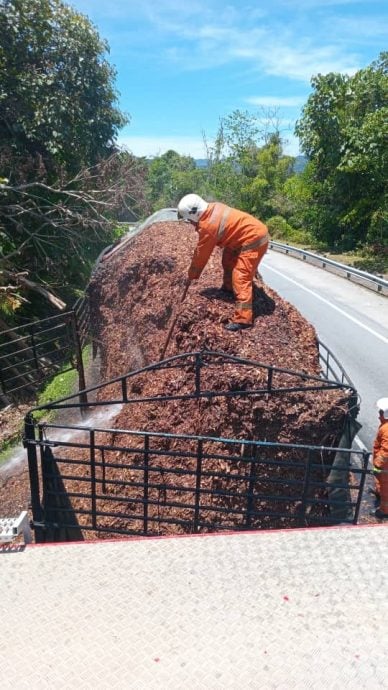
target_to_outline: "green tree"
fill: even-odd
[[[116,239],[115,230],[118,224],[116,219],[128,211],[138,216],[147,205],[142,197],[145,177],[145,167],[140,160],[127,153],[117,153],[89,168],[82,169],[74,178],[52,185],[40,180],[15,185],[3,178],[0,188],[0,282],[5,284],[6,290],[0,290],[0,308],[2,303],[1,292],[6,304],[11,299],[11,305],[20,306],[23,302],[16,300],[21,291],[28,291],[28,299],[31,300],[31,290],[43,295],[39,285],[56,294],[70,306],[77,290],[84,287],[89,278],[92,266],[99,253]],[[56,300],[48,300],[57,307]],[[32,302],[37,309],[36,299]]]
[[[218,149],[222,141],[222,152],[237,165],[240,172],[243,176],[251,177],[255,174],[256,168],[256,157],[258,148],[260,143],[265,141],[265,133],[260,118],[254,114],[247,111],[236,110],[221,120],[218,135]]]
[[[113,142],[118,130],[127,120],[114,105],[117,96],[114,87],[115,71],[103,56],[108,48],[88,19],[59,0],[0,0],[0,162],[2,171],[15,181],[26,175],[47,172],[56,178],[59,165],[70,175],[76,174],[82,167],[97,163],[99,159],[110,155],[113,151]],[[30,155],[35,162],[26,166],[24,158]]]
[[[257,215],[265,220],[274,215],[289,215],[291,209],[283,190],[285,182],[292,174],[293,158],[289,156],[284,156],[282,142],[279,133],[275,131],[261,148],[256,149],[254,160],[253,176],[249,177],[241,192],[243,206],[249,212]]]
[[[84,286],[94,260],[104,246],[112,242],[116,220],[130,210],[135,216],[147,208],[143,193],[145,172],[144,162],[116,149],[114,141],[118,130],[127,120],[115,106],[114,71],[105,58],[107,46],[88,19],[58,0],[0,0],[0,306],[14,308],[25,303],[25,295],[33,302],[28,315],[42,313],[46,306],[36,305],[31,292],[45,297],[57,307],[74,297],[76,289]]]
[[[192,192],[196,192],[208,200],[219,200],[257,215],[264,219],[275,214],[290,213],[290,203],[283,192],[283,184],[292,172],[293,159],[283,154],[281,138],[278,131],[270,132],[268,121],[263,124],[262,118],[242,111],[234,111],[231,115],[221,120],[214,144],[210,146],[204,141],[207,152],[207,165],[203,168],[198,168],[194,159],[169,151],[150,162],[147,184],[147,195],[153,210],[169,206],[175,206],[183,195]]]
[[[339,74],[317,75],[312,81],[313,92],[308,100],[296,129],[304,151],[312,163],[312,201],[317,207],[315,226],[313,230],[316,237],[330,246],[342,249],[351,249],[372,241],[376,231],[384,245],[388,246],[388,228],[386,224],[386,200],[388,120],[388,53],[383,53],[378,60],[351,77]]]
[[[276,213],[283,213],[289,205],[282,191],[283,183],[292,172],[293,159],[283,155],[282,142],[278,128],[277,113],[273,112],[253,114],[246,111],[235,110],[231,115],[221,119],[214,145],[208,148],[207,184],[213,197],[265,219]]]
[[[146,195],[153,211],[167,207],[175,207],[181,197],[185,194],[190,192],[198,186],[196,163],[192,157],[188,156],[182,156],[173,150],[169,150],[164,154],[153,159],[149,164],[147,180],[147,190]]]

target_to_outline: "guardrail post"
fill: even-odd
[[[34,324],[31,324],[30,331],[30,338],[32,353],[36,371],[37,371],[38,374],[40,370],[39,367],[39,362],[37,356],[35,339],[34,334],[35,336],[35,328]]]
[[[4,405],[9,405],[10,403],[9,399],[7,398],[6,391],[6,387],[4,381],[2,367],[0,367],[0,399],[3,401]]]
[[[306,516],[308,500],[308,495],[310,480],[311,468],[312,460],[311,453],[311,449],[309,449],[305,469],[305,473],[304,480],[303,489],[300,507],[298,512],[298,516],[302,524],[306,525]]]
[[[101,454],[102,474],[102,493],[106,494],[107,493],[106,480],[106,472],[105,453],[104,448],[103,448],[99,450]]]
[[[267,388],[267,392],[271,392],[272,388],[273,372],[273,368],[268,366]]]
[[[122,402],[124,403],[128,402],[127,382],[127,378],[126,377],[122,377],[121,382],[122,398]]]
[[[353,267],[334,261],[315,253],[271,240],[270,245],[271,249],[284,252],[286,255],[290,253],[296,257],[306,262],[309,260],[315,265],[314,261],[318,263],[318,267],[327,270],[331,267],[343,277],[360,283],[369,289],[372,289],[385,296],[388,296],[388,281],[381,277]]]

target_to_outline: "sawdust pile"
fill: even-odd
[[[223,326],[233,315],[233,300],[221,292],[222,277],[221,252],[215,249],[199,281],[191,284],[185,300],[181,303],[189,263],[198,237],[185,223],[165,222],[151,225],[122,249],[115,252],[99,265],[89,286],[89,292],[94,338],[101,356],[102,378],[106,380],[158,363],[165,348],[166,338],[172,322],[174,326],[164,359],[184,353],[207,351],[219,353],[219,357],[207,358],[201,370],[201,389],[214,392],[249,391],[267,386],[268,369],[248,364],[255,362],[319,377],[319,359],[316,332],[298,311],[258,279],[254,288],[254,328],[236,333],[226,332]],[[113,425],[119,430],[133,430],[236,439],[334,446],[340,436],[350,392],[341,390],[280,393],[255,397],[223,396],[197,399],[145,402],[125,405]],[[188,479],[185,472],[195,472],[194,461],[183,457],[181,440],[154,439],[154,448],[176,453],[175,457],[158,456],[158,466],[165,465],[151,476],[156,489],[149,494],[156,504],[150,507],[150,516],[163,514],[162,504],[172,500],[178,507],[163,510],[168,520],[185,520],[188,511],[178,506],[192,489],[193,478]],[[142,399],[162,395],[190,395],[194,390],[195,366],[192,358],[179,367],[149,370],[128,380],[128,395]],[[222,449],[233,457],[233,462],[211,459],[206,467],[209,473],[205,486],[212,490],[238,492],[236,476],[248,471],[243,447],[241,461],[236,461],[236,446]],[[272,386],[279,389],[300,386],[301,379],[284,371],[274,372]],[[203,511],[204,523],[233,527],[239,524],[239,517],[215,517]],[[117,450],[111,453],[111,460],[123,455],[128,439],[118,431],[110,440]],[[284,476],[281,468],[268,468],[260,478],[262,492],[267,478]],[[100,399],[114,398],[121,388],[119,384],[101,389]],[[240,504],[238,497],[230,503],[222,494],[218,501],[221,506],[230,505],[237,509]],[[186,530],[165,524],[157,533],[166,533]],[[278,495],[290,493],[290,485],[280,483],[276,490]],[[204,452],[214,453],[214,444],[210,441],[204,446]],[[168,494],[160,489],[172,483],[176,489]],[[266,519],[254,521],[255,526],[271,526]],[[113,520],[116,527],[125,527],[125,519]],[[294,477],[304,476],[296,461]],[[290,517],[295,516],[295,502],[290,501]],[[123,504],[120,509],[130,515],[133,508]],[[121,470],[111,473],[112,478],[123,477]],[[230,475],[227,479],[216,476],[222,470]],[[271,522],[276,526],[288,524],[284,520]],[[233,361],[233,357],[247,360],[247,364]],[[286,459],[284,454],[278,453],[278,460]]]
[[[214,251],[200,279],[191,284],[185,299],[181,304],[189,262],[198,237],[185,223],[165,222],[152,225],[137,236],[121,251],[116,252],[98,267],[89,287],[93,332],[101,354],[102,380],[107,380],[158,362],[164,349],[170,325],[176,320],[164,357],[204,350],[215,352],[287,370],[318,376],[320,372],[318,346],[315,330],[296,309],[258,279],[254,288],[254,328],[232,334],[224,330],[224,324],[232,318],[234,301],[219,290],[222,283],[221,250]],[[253,406],[250,401],[231,399],[211,404],[200,425],[193,414],[184,414],[181,408],[175,415],[167,406],[152,416],[152,428],[158,431],[209,434],[209,431],[222,435],[272,440],[316,443],[336,434],[347,403],[347,393],[330,391],[271,397]],[[203,373],[207,390],[254,389],[265,383],[268,371],[226,363]],[[136,392],[145,396],[157,390],[160,394],[178,391],[192,390],[192,371],[182,378],[173,371],[152,375],[148,372],[136,378]],[[149,411],[125,408],[117,421],[124,428],[149,428]],[[280,372],[276,374],[274,387],[297,385],[300,381]],[[220,414],[221,405],[229,405],[228,414]]]

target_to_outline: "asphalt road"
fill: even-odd
[[[358,419],[362,426],[357,439],[370,451],[379,423],[375,403],[378,398],[388,396],[388,299],[363,287],[292,257],[282,254],[271,249],[266,255],[260,266],[260,272],[265,282],[282,297],[294,305],[299,311],[315,328],[319,339],[330,349],[340,362],[355,386],[361,399],[361,407]]]

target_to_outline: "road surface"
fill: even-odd
[[[367,449],[371,449],[379,422],[375,403],[378,398],[388,396],[388,299],[376,293],[317,267],[270,249],[260,266],[260,272],[265,282],[282,297],[294,305],[307,320],[315,327],[318,337],[333,353],[339,360],[355,386],[361,398],[361,407],[358,421],[363,425],[358,436]]]

